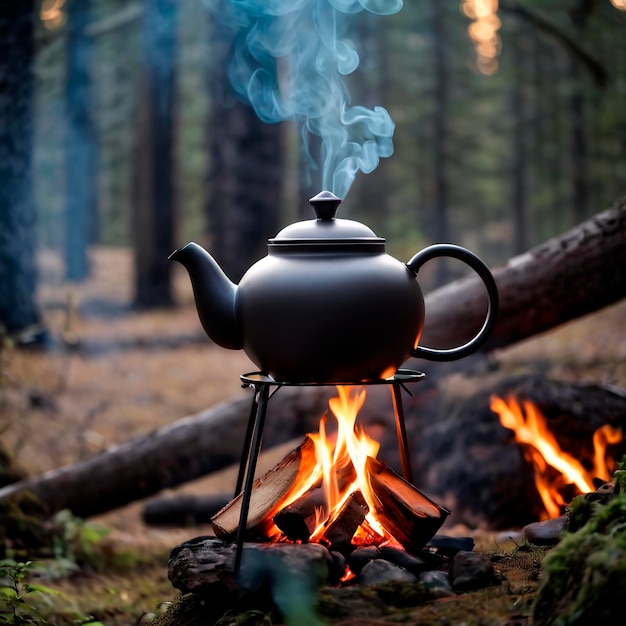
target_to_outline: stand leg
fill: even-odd
[[[238,474],[234,496],[235,497],[241,492],[246,469],[250,459],[250,448],[253,430],[256,422],[256,418],[258,410],[258,391],[255,387],[253,396],[249,418],[246,432]]]
[[[242,501],[240,517],[236,540],[236,550],[234,570],[236,575],[239,571],[241,561],[244,538],[247,522],[252,489],[256,466],[261,445],[270,387],[269,385],[263,385],[260,391],[256,414],[252,431],[250,455],[248,461],[244,488],[242,497]]]
[[[392,384],[392,396],[395,416],[399,450],[400,457],[403,475],[406,481],[413,483],[413,475],[410,458],[410,453],[407,439],[404,414],[401,392],[401,387],[400,383],[396,382]]]

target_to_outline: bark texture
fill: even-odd
[[[500,309],[497,324],[483,351],[507,346],[546,331],[626,298],[626,198],[622,198],[612,207],[559,236],[553,238],[521,255],[515,257],[493,272],[499,289],[500,297]],[[426,296],[426,324],[420,344],[437,348],[450,347],[468,339],[477,332],[485,316],[487,299],[486,292],[477,277],[470,276],[452,283]]]

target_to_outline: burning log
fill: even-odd
[[[328,512],[325,492],[320,482],[302,496],[280,510],[274,517],[274,522],[289,540],[308,540],[322,519],[327,518]],[[336,471],[337,485],[341,493],[355,480],[356,472],[350,463]]]
[[[273,520],[276,525],[285,535],[289,539],[293,541],[307,541],[319,523],[320,515],[325,518],[328,513],[324,491],[320,485],[309,491],[289,505],[284,507],[274,516]]]
[[[415,487],[403,479],[381,462],[369,457],[367,464],[372,491],[380,503],[375,512],[380,523],[406,550],[414,552],[422,548],[428,540],[432,538],[448,516],[449,511],[436,504]]]
[[[307,436],[302,444],[294,450],[263,476],[255,481],[253,485],[246,529],[248,538],[267,537],[267,533],[272,523],[273,514],[277,511],[288,496],[302,468],[315,466],[314,457],[315,452],[313,441]],[[241,510],[242,495],[241,493],[212,518],[212,524],[216,536],[226,539],[233,538],[238,528]]]
[[[323,537],[332,547],[341,549],[350,546],[353,537],[359,527],[364,521],[369,509],[363,496],[359,490],[350,495],[335,517],[323,530]]]

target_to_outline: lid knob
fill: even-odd
[[[318,220],[326,221],[330,221],[334,220],[337,209],[342,200],[331,192],[327,191],[322,191],[312,198],[309,201],[314,210]]]

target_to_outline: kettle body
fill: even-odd
[[[334,384],[363,382],[390,378],[410,356],[442,361],[454,360],[472,354],[487,340],[497,316],[498,294],[496,283],[487,266],[472,252],[452,244],[436,244],[425,248],[404,264],[386,253],[385,240],[378,237],[365,225],[350,220],[336,219],[335,214],[341,200],[328,192],[322,192],[310,201],[316,212],[316,219],[289,225],[268,242],[268,255],[253,265],[236,286],[227,278],[212,257],[197,244],[191,243],[170,255],[189,270],[200,319],[208,335],[218,344],[231,349],[243,349],[260,371],[280,382]],[[469,265],[478,273],[487,290],[489,302],[484,325],[470,341],[456,348],[441,350],[419,345],[425,319],[424,299],[416,277],[423,264],[435,257],[454,257]]]

